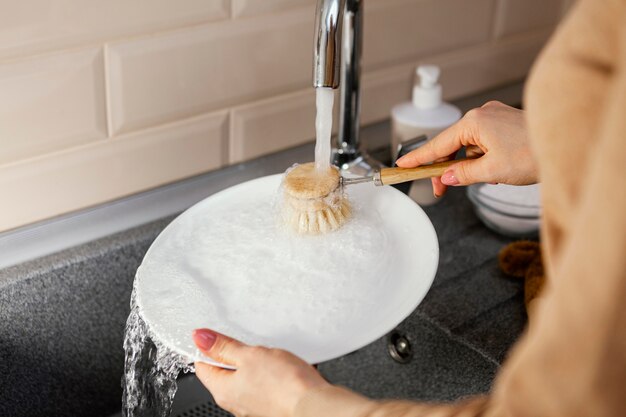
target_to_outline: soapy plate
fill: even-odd
[[[200,361],[224,367],[205,356],[195,347],[191,335],[194,328],[209,328],[253,345],[262,345],[286,349],[312,364],[320,363],[352,352],[376,340],[393,329],[415,309],[429,290],[436,272],[439,254],[437,237],[431,222],[421,208],[404,194],[393,188],[362,184],[349,187],[348,194],[354,210],[353,218],[337,231],[321,236],[299,236],[282,227],[277,211],[280,203],[277,197],[282,175],[274,175],[242,183],[206,198],[183,213],[164,229],[149,249],[136,275],[135,290],[140,313],[154,336],[162,343],[191,362]]]

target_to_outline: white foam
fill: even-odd
[[[384,275],[375,272],[386,267],[385,253],[387,242],[378,218],[370,213],[360,211],[349,224],[333,234],[332,238],[318,236],[304,237],[295,235],[276,224],[273,204],[268,201],[257,201],[243,207],[220,207],[213,219],[191,227],[196,231],[190,240],[196,243],[186,255],[192,268],[210,277],[222,277],[219,289],[215,289],[223,306],[230,306],[226,313],[232,323],[245,323],[245,328],[222,328],[227,334],[242,337],[261,325],[267,329],[268,318],[271,324],[269,333],[330,331],[327,326],[344,320],[330,320],[334,316],[347,316],[365,307],[363,303],[372,287],[383,284],[376,279]],[[300,329],[296,323],[306,323],[312,312],[317,312],[319,329]],[[347,268],[346,258],[352,259]]]
[[[316,363],[357,348],[379,337],[408,315],[428,289],[437,265],[437,238],[425,214],[410,200],[394,189],[375,188],[368,184],[354,185],[349,190],[354,212],[353,216],[341,229],[324,235],[310,236],[295,235],[279,223],[273,199],[278,193],[281,178],[273,176],[251,181],[217,194],[193,207],[173,222],[152,245],[137,273],[137,300],[142,316],[152,331],[168,347],[192,360],[206,360],[194,346],[191,335],[193,329],[207,327],[249,343],[280,347],[298,354],[311,363]]]
[[[228,200],[212,208],[208,216],[200,217],[192,216],[182,217],[175,236],[171,236],[162,252],[179,253],[183,248],[187,274],[173,272],[172,280],[178,281],[175,286],[156,286],[142,293],[142,300],[148,300],[177,321],[184,314],[188,322],[182,327],[188,332],[189,322],[198,321],[190,327],[207,327],[207,320],[216,317],[228,317],[228,322],[212,323],[213,328],[232,337],[268,344],[280,334],[339,333],[342,323],[354,322],[359,314],[376,307],[376,299],[370,295],[385,285],[390,259],[390,242],[377,211],[354,207],[354,217],[337,231],[321,236],[299,236],[283,227],[277,218],[275,203],[264,195],[248,196],[244,201]],[[178,326],[174,323],[160,322],[155,324],[155,333],[160,333],[159,326],[172,328]],[[263,327],[265,335],[259,335],[254,329]],[[164,258],[163,269],[171,263]],[[313,323],[308,319],[312,316],[318,317]],[[190,340],[182,335],[178,340]],[[307,328],[302,328],[299,323],[306,324]],[[199,311],[189,311],[192,306]],[[187,348],[195,350],[191,344]]]

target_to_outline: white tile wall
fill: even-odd
[[[250,16],[265,13],[281,11],[300,6],[313,6],[316,4],[316,0],[232,0],[232,4],[233,16],[236,17]]]
[[[467,50],[434,56],[427,59],[383,69],[365,74],[362,81],[362,102],[361,123],[366,124],[388,119],[391,106],[410,99],[410,94],[414,79],[414,68],[420,63],[438,64],[442,70],[441,80],[444,86],[444,98],[451,100],[523,78],[549,35],[548,30],[543,32],[514,36],[494,46],[482,45]],[[314,138],[315,94],[310,88],[299,92],[253,103],[233,109],[232,122],[230,163],[235,163],[308,142]],[[336,97],[335,107],[340,106]]]
[[[109,80],[113,129],[115,133],[124,132],[199,114],[205,112],[303,88],[310,82],[312,63],[312,12],[308,9],[279,14],[266,15],[260,18],[202,26],[170,34],[111,44],[109,51]]]
[[[310,85],[315,0],[110,0],[106,2],[23,0],[4,4],[0,17],[0,194],[3,198],[0,231],[88,206],[308,141],[314,136],[314,94]],[[365,124],[387,119],[391,106],[409,98],[415,65],[424,62],[441,64],[444,94],[448,100],[523,78],[557,20],[574,0],[366,0],[365,5],[365,27],[361,122]]]
[[[0,230],[6,230],[22,224],[28,223],[107,201],[142,190],[154,187],[220,167],[225,163],[228,143],[228,113],[223,111],[198,118],[125,136],[109,141],[95,143],[50,155],[45,158],[29,160],[14,164],[0,167],[0,193],[2,197],[2,214],[0,218]]]
[[[495,34],[496,38],[501,38],[510,35],[553,26],[559,19],[562,13],[563,2],[560,0],[498,0],[498,5],[496,9],[496,15]]]
[[[164,30],[228,17],[230,10],[230,0],[116,0],[96,1],[74,0],[53,1],[47,0],[18,0],[2,2],[0,17],[0,59],[11,56],[31,54],[49,50],[113,39],[120,37]]]
[[[404,62],[410,59],[414,59],[487,41],[490,35],[495,0],[386,0],[366,4],[364,23],[365,31],[363,49],[363,66],[367,70]]]
[[[433,56],[413,63],[405,64],[377,71],[366,75],[363,80],[362,109],[362,120],[365,124],[387,119],[391,106],[410,99],[411,87],[415,79],[414,72],[416,66],[420,64],[435,64],[441,67],[441,79],[444,99],[452,100],[522,79],[528,72],[538,53],[549,37],[551,31],[545,30],[539,32],[514,36],[493,45],[486,44],[469,48],[461,52],[457,51]]]
[[[410,63],[383,69],[366,74],[363,78],[361,117],[361,124],[367,124],[383,120],[389,118],[389,114],[392,107],[397,104],[405,101],[410,100],[414,77],[415,61]]]
[[[0,165],[6,163],[91,142],[106,137],[106,124],[103,56],[101,48],[88,49],[8,62],[0,66]]]
[[[441,80],[444,90],[444,97],[451,99],[470,95],[478,91],[482,91],[517,80],[523,79],[528,72],[541,48],[547,40],[551,32],[546,30],[535,33],[519,35],[493,45],[485,45],[469,49],[461,53],[450,54],[434,57],[431,61],[441,66],[443,70]]]
[[[312,140],[315,136],[316,98],[314,89],[307,88],[297,92],[284,95],[234,108],[232,112],[232,122],[230,154],[230,163],[236,163],[255,158],[259,156],[300,145]],[[339,101],[339,94],[338,89],[335,94],[334,111],[332,133],[336,134],[338,127]]]
[[[305,143],[314,137],[315,103],[315,93],[311,87],[299,92],[253,103],[233,109],[232,114],[232,129],[230,155],[230,163],[236,163],[262,155]]]

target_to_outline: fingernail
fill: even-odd
[[[408,156],[410,155],[402,155],[400,158],[396,159],[396,164],[397,166],[399,161],[400,162],[405,161],[409,159]]]
[[[435,192],[433,192],[433,194],[436,200],[437,199],[440,197],[436,192]]]
[[[211,349],[216,340],[217,336],[213,331],[206,329],[195,329],[192,333],[195,344],[201,349],[207,351]]]
[[[455,176],[453,171],[449,170],[444,173],[441,178],[441,182],[446,185],[453,186],[459,185],[459,181]]]

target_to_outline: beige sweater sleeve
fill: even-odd
[[[599,68],[590,75],[608,80],[602,116],[594,128],[597,137],[589,141],[587,175],[579,178],[579,192],[574,205],[568,208],[573,220],[562,237],[557,257],[548,251],[545,255],[552,258],[550,285],[537,304],[529,330],[515,347],[497,378],[492,395],[450,405],[431,405],[400,401],[376,402],[339,387],[328,387],[311,393],[297,406],[296,417],[318,417],[519,416],[586,416],[603,417],[623,415],[626,409],[626,24],[622,0],[612,0],[613,7],[621,1],[621,19],[610,18],[619,22],[619,28],[596,26],[599,31],[614,30],[619,38],[614,68]],[[579,161],[571,159],[561,174],[575,176],[580,172]],[[570,114],[570,118],[585,118],[585,108],[581,107],[580,114]],[[572,79],[571,85],[584,89],[579,79]],[[587,0],[588,9],[593,12],[598,5]],[[568,146],[566,138],[560,138],[563,146]]]
[[[502,371],[493,395],[493,402],[503,406],[513,415],[536,416],[617,416],[626,413],[626,82],[626,1],[614,0],[603,5],[619,6],[605,12],[618,15],[615,25],[598,26],[597,31],[614,31],[616,36],[615,61],[612,68],[597,67],[593,76],[608,80],[600,119],[594,131],[596,137],[589,140],[587,175],[579,178],[579,194],[574,206],[572,220],[562,239],[563,243],[552,268],[551,286],[535,312],[536,321],[531,321],[528,334],[516,348]],[[566,175],[575,176],[579,169],[579,161],[570,159]],[[604,4],[587,2],[591,12]],[[586,117],[582,109],[570,117]]]

